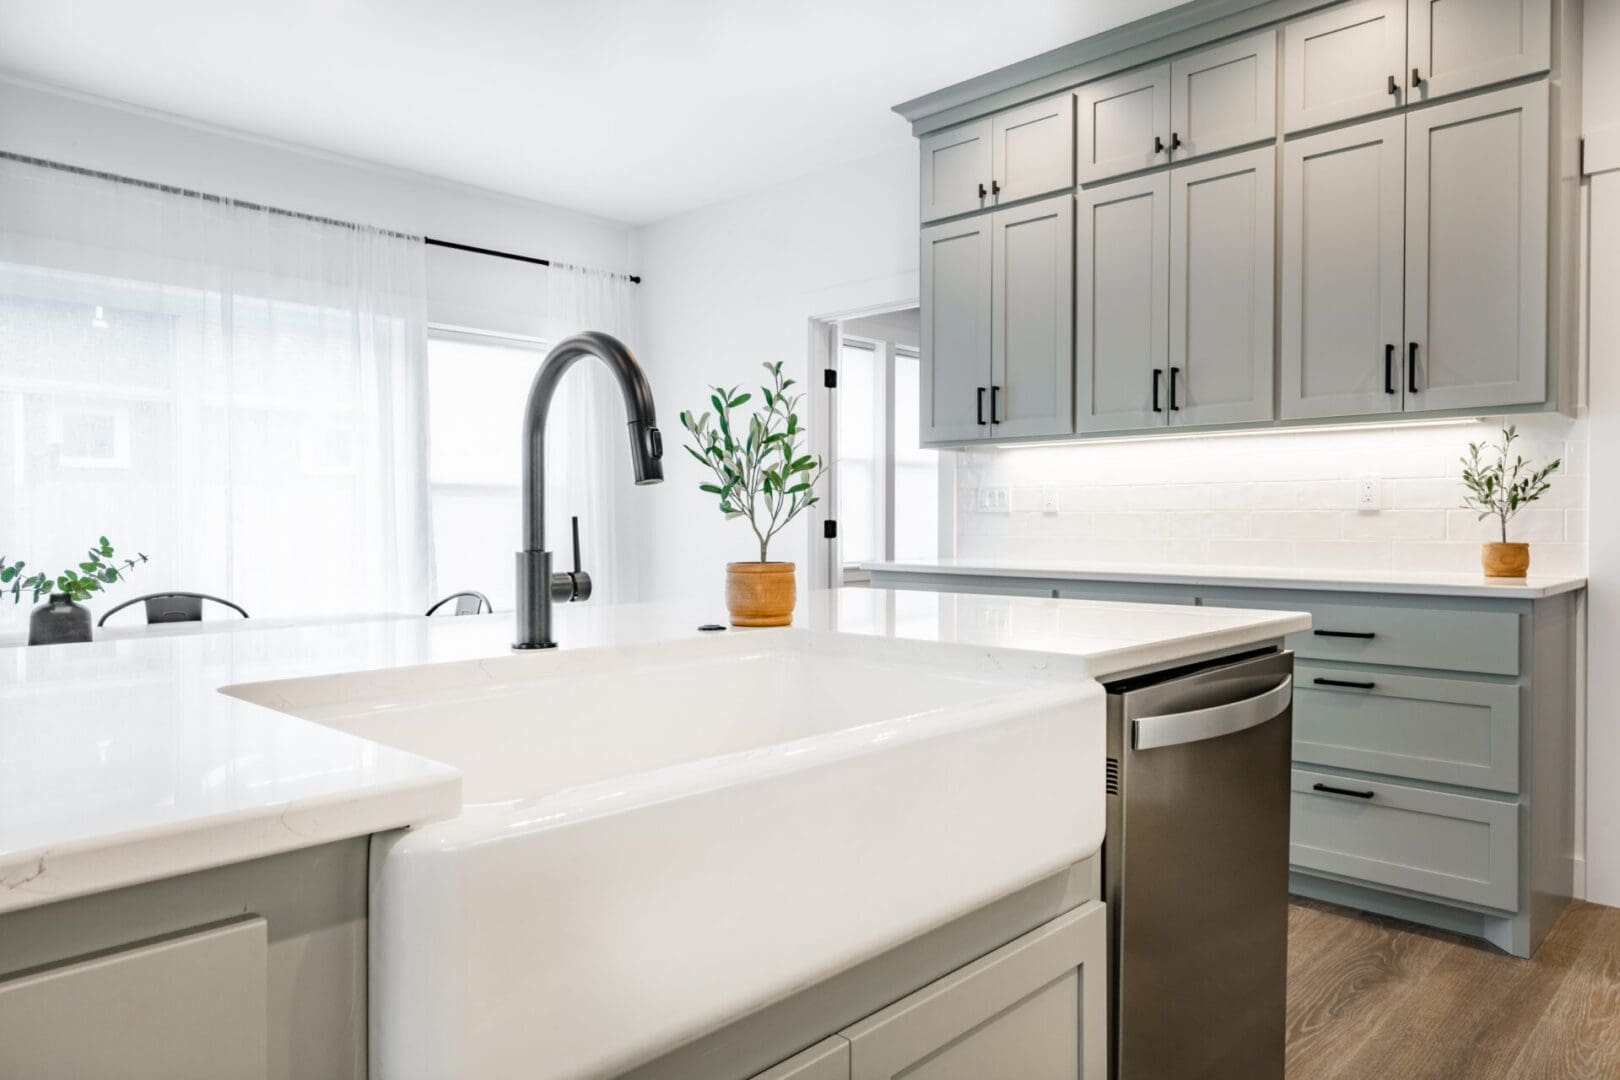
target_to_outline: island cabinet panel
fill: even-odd
[[[1073,432],[1073,266],[1074,250],[1073,195],[1065,195],[997,212],[992,218],[991,386],[988,410],[992,436],[1035,436],[1068,434]]]
[[[933,134],[921,139],[921,219],[926,222],[971,212],[990,205],[990,185],[992,178],[992,124],[986,119]]]
[[[1088,183],[1168,163],[1171,135],[1170,85],[1171,67],[1166,63],[1082,85],[1076,93],[1077,127],[1077,176],[1079,183]]]
[[[1407,411],[1437,411],[1543,401],[1547,396],[1548,210],[1548,87],[1535,83],[1413,111],[1407,115],[1406,261]]]
[[[1171,159],[1176,162],[1275,138],[1277,32],[1270,30],[1172,60],[1170,77]]]
[[[1284,148],[1283,173],[1280,380],[1280,408],[1283,418],[1343,417],[1395,413],[1402,411],[1405,157],[1405,124],[1401,117],[1391,117],[1289,141]]]
[[[926,228],[922,233],[920,281],[921,289],[922,423],[923,439],[930,442],[975,440],[988,434],[988,399],[990,376],[992,269],[991,221],[984,216]]]
[[[998,205],[1072,188],[1075,182],[1074,127],[1074,95],[1067,93],[996,114],[992,119],[993,174],[991,196]]]
[[[850,1042],[841,1036],[833,1036],[773,1068],[754,1076],[751,1080],[850,1080]]]
[[[1171,169],[1171,211],[1169,372],[1165,391],[1171,425],[1213,425],[1265,420],[1273,417],[1274,309],[1275,148],[1265,147],[1239,154]]]
[[[1283,30],[1283,127],[1290,133],[1396,108],[1406,102],[1406,0],[1353,0],[1286,24]]]
[[[1095,432],[1164,427],[1167,415],[1164,400],[1169,338],[1169,174],[1162,172],[1084,189],[1078,195],[1076,234],[1076,429]]]
[[[1408,0],[1408,87],[1415,101],[1452,94],[1548,70],[1551,51],[1551,0]]]

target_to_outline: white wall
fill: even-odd
[[[175,117],[53,89],[0,79],[0,150],[297,211],[492,248],[627,272],[634,270],[635,232],[629,226],[467,186],[235,133]],[[440,248],[428,249],[429,315],[432,322],[537,336],[544,331],[544,269]]]
[[[644,357],[656,395],[668,447],[665,485],[637,490],[632,504],[642,508],[644,580],[652,597],[689,596],[719,606],[726,561],[758,558],[746,524],[723,520],[710,497],[698,491],[701,468],[676,446],[682,434],[675,416],[706,401],[709,383],[755,385],[764,375],[761,363],[779,361],[806,386],[809,318],[915,299],[917,292],[917,158],[911,147],[819,173],[764,192],[683,215],[642,231]],[[806,587],[805,560],[809,550],[809,522],[796,522],[772,547],[771,558],[800,562],[800,588]]]

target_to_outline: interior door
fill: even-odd
[[[1076,428],[1081,431],[1120,431],[1164,426],[1168,414],[1165,408],[1169,332],[1170,174],[1160,172],[1084,189],[1078,195],[1076,234]]]
[[[1082,86],[1076,92],[1077,128],[1077,179],[1085,183],[1140,170],[1167,163],[1171,123],[1169,88],[1170,64],[1160,64]]]
[[[993,271],[990,417],[992,437],[1019,437],[1069,434],[1074,431],[1073,402],[1073,280],[1074,196],[1066,194],[992,214],[992,260]]]
[[[1178,167],[1170,171],[1171,218],[1169,371],[1166,400],[1171,425],[1227,424],[1270,419],[1273,415],[1274,319],[1275,149],[1271,146]]]
[[[989,432],[988,400],[990,379],[992,269],[990,215],[928,227],[921,232],[921,410],[923,439],[930,443],[952,443],[984,438]]]
[[[1406,278],[1407,411],[1432,411],[1543,402],[1546,398],[1548,215],[1548,86],[1540,82],[1413,111],[1407,115]]]
[[[921,203],[921,220],[927,222],[974,211],[990,205],[989,187],[992,177],[991,121],[984,119],[924,136],[920,139]]]
[[[1280,361],[1280,405],[1283,418],[1358,416],[1398,412],[1402,409],[1405,122],[1399,115],[1291,140],[1284,148],[1282,228],[1282,303]]]
[[[1272,29],[1175,59],[1171,62],[1170,95],[1172,160],[1179,161],[1274,138],[1276,133],[1276,71],[1277,33]]]
[[[1066,91],[1061,95],[1002,112],[992,118],[993,198],[999,205],[1074,187],[1074,96]]]
[[[1547,70],[1550,66],[1551,0],[1410,0],[1408,11],[1408,85],[1414,101],[1431,99]]]
[[[1284,31],[1283,128],[1290,133],[1392,109],[1405,103],[1407,93],[1406,60],[1406,0],[1356,0],[1286,24]]]

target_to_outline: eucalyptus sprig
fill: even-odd
[[[759,562],[767,562],[769,541],[804,510],[820,502],[814,488],[826,469],[821,457],[801,452],[806,435],[797,411],[804,395],[789,393],[796,381],[782,377],[782,362],[763,364],[772,377],[773,386],[759,388],[765,405],[742,421],[735,411],[752,399],[752,393],[712,385],[710,401],[714,411],[695,416],[691,411],[680,412],[680,422],[692,439],[686,451],[713,475],[714,481],[700,484],[701,490],[717,497],[722,514],[747,519],[759,543]]]
[[[42,572],[24,576],[25,561],[19,560],[12,564],[6,556],[0,556],[0,595],[9,594],[14,603],[21,602],[24,592],[31,593],[31,602],[37,602],[50,591],[64,593],[75,601],[83,601],[106,586],[119,582],[131,571],[148,560],[147,555],[138,552],[135,558],[118,559],[107,537],[101,536],[95,546],[89,548],[85,559],[53,577]]]
[[[1538,470],[1527,464],[1522,457],[1510,450],[1517,437],[1516,427],[1509,425],[1503,432],[1501,444],[1469,443],[1469,454],[1460,459],[1463,466],[1462,479],[1469,493],[1464,499],[1464,506],[1475,511],[1479,521],[1494,516],[1499,519],[1502,542],[1507,543],[1507,524],[1520,510],[1537,500],[1550,488],[1549,476],[1561,466],[1561,459],[1556,459]],[[1488,462],[1482,458],[1485,450],[1496,450],[1496,459]]]

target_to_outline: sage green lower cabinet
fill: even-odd
[[[841,1036],[833,1036],[773,1068],[756,1076],[751,1080],[850,1080],[850,1042]]]

